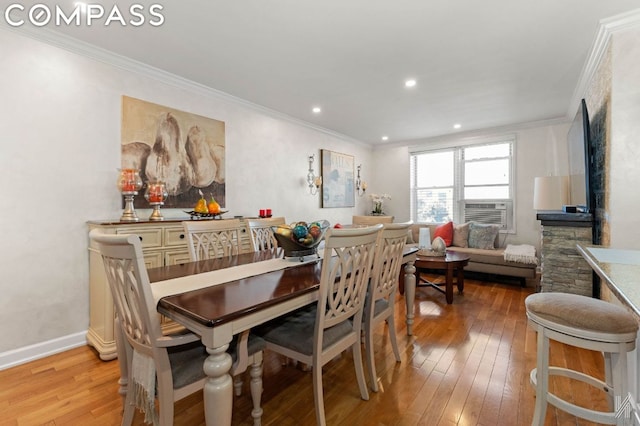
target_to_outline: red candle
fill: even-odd
[[[272,215],[272,210],[270,209],[266,209],[266,216],[269,217]]]
[[[264,209],[260,209],[259,212],[259,217],[263,218],[264,216],[265,218],[265,211]]]
[[[141,182],[136,169],[122,169],[120,175],[120,187],[122,192],[134,192],[140,189],[142,181]]]
[[[149,197],[149,202],[162,202],[163,200],[163,196],[161,187],[158,185],[153,185],[150,190]]]

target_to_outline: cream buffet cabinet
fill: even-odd
[[[181,220],[165,220],[160,222],[156,221],[123,222],[115,221],[88,221],[88,230],[99,229],[104,233],[115,234],[134,234],[139,236],[142,244],[142,250],[147,268],[174,265],[190,261],[187,245],[187,240]],[[89,263],[90,321],[87,336],[88,343],[95,348],[101,359],[106,361],[117,358],[114,328],[115,309],[106,278],[103,262],[95,244],[89,240]],[[163,331],[168,332],[179,329],[178,325],[162,316],[161,320]],[[250,235],[244,232],[242,245],[251,245]]]

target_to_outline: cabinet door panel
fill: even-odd
[[[191,261],[190,256],[187,250],[176,250],[174,251],[167,251],[165,254],[165,266],[180,264],[189,262]]]
[[[148,269],[150,268],[164,266],[163,260],[163,256],[162,252],[156,251],[149,252],[143,251],[144,259],[146,268]]]

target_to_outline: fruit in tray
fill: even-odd
[[[212,194],[211,193],[211,198],[207,206],[208,212],[208,213],[213,214],[219,214],[221,211],[219,203],[216,202]]]
[[[301,221],[293,223],[290,225],[280,225],[273,228],[275,234],[288,239],[304,247],[313,247],[319,243],[324,234],[324,230],[329,225],[324,221],[308,223]]]
[[[204,198],[200,198],[202,199],[199,199],[194,208],[194,212],[199,213],[209,213],[206,201]]]

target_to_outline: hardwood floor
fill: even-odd
[[[370,401],[360,400],[350,352],[330,362],[324,369],[324,396],[328,425],[466,425],[530,425],[535,398],[527,376],[535,364],[536,335],[527,325],[524,309],[524,298],[532,291],[512,285],[466,280],[464,295],[454,294],[454,304],[446,305],[443,294],[427,288],[417,290],[414,336],[406,337],[403,299],[399,297],[396,303],[396,323],[402,362],[396,363],[382,324],[376,336],[376,362],[381,390],[370,394]],[[117,392],[119,372],[117,362],[101,362],[91,348],[83,347],[0,372],[0,425],[118,425],[121,419],[121,400]],[[311,373],[289,365],[283,366],[278,356],[266,353],[264,366],[263,425],[306,425],[315,423]],[[551,363],[567,366],[603,378],[602,354],[566,346],[552,342]],[[602,410],[606,409],[606,401],[601,393],[585,385],[564,380],[553,380],[554,393],[578,404]],[[197,393],[176,403],[175,425],[204,425],[202,394]],[[234,425],[251,425],[251,405],[247,382],[242,396],[234,398]],[[589,424],[550,407],[546,419],[546,425],[584,425]],[[137,413],[133,424],[143,425],[143,416]]]

